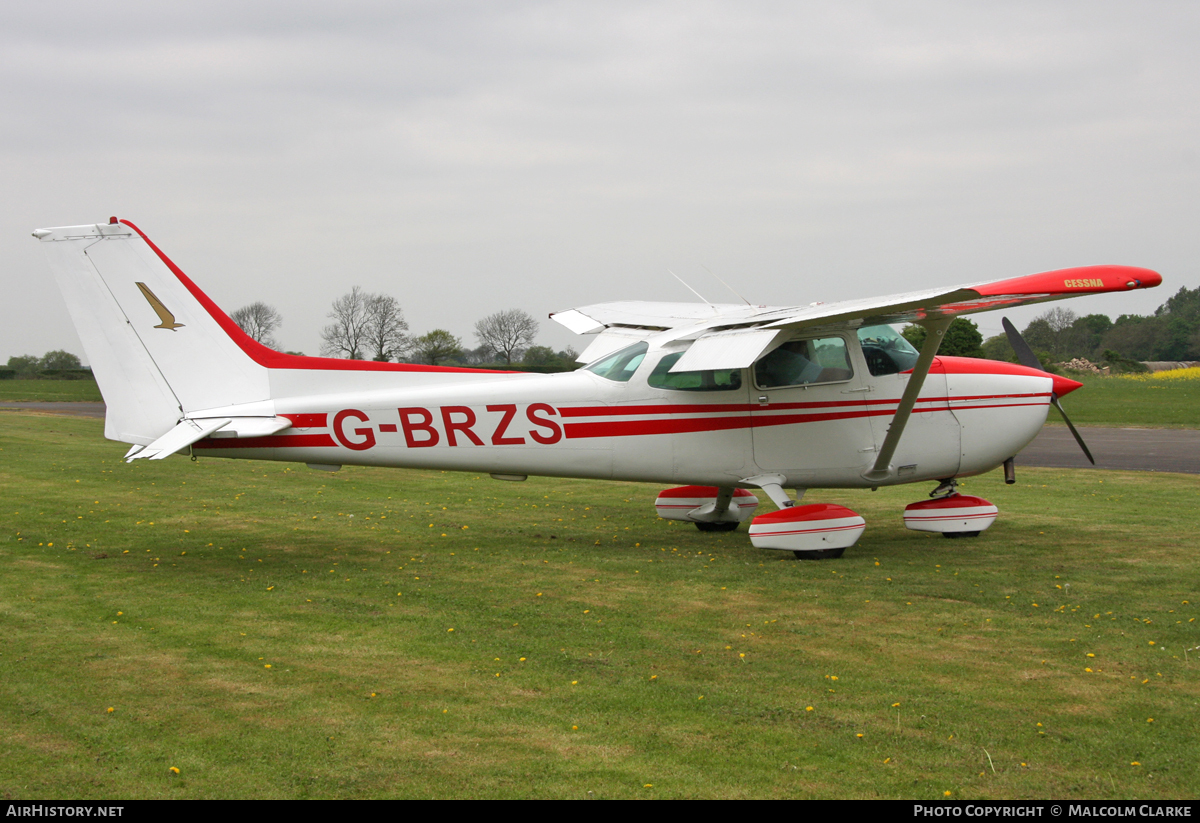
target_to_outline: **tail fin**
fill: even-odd
[[[268,369],[250,356],[258,350],[275,355],[249,338],[131,223],[114,219],[107,224],[45,229],[33,232],[43,245],[107,405],[105,436],[117,440],[146,446],[174,427],[182,417],[194,411],[266,401],[270,396]]]

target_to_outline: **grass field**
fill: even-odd
[[[48,379],[26,380],[10,379],[12,380],[0,380],[0,402],[33,402],[50,401],[79,402],[98,402],[103,400],[94,379],[68,380],[52,380]]]
[[[869,530],[842,561],[806,562],[751,548],[744,531],[717,536],[655,518],[650,485],[538,479],[506,484],[475,475],[348,468],[332,475],[283,464],[183,459],[122,465],[123,446],[101,440],[101,422],[9,412],[0,416],[0,632],[0,789],[6,798],[463,797],[647,798],[718,797],[1188,798],[1200,792],[1195,740],[1197,605],[1194,538],[1200,518],[1195,477],[1024,469],[1017,487],[987,475],[964,486],[1000,505],[1001,520],[978,540],[949,540],[903,530],[899,512],[928,491],[925,486],[857,493],[810,492],[810,499],[847,504],[866,516]]]
[[[1063,402],[1075,425],[1102,426],[1172,428],[1200,428],[1200,369],[1191,369],[1190,379],[1172,379],[1168,373],[1144,377],[1081,377],[1084,387],[1065,398]],[[94,381],[0,380],[0,402],[41,401],[99,401],[101,397]],[[1060,423],[1061,417],[1052,409],[1048,417],[1051,424]]]
[[[1085,385],[1064,398],[1062,402],[1075,425],[1121,427],[1200,428],[1200,368],[1147,375],[1130,375],[1109,377],[1072,375]],[[1062,421],[1056,410],[1051,409],[1048,420],[1052,423]]]

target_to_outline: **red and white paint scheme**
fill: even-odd
[[[789,507],[754,518],[749,530],[752,544],[758,548],[792,550],[800,559],[814,559],[840,557],[845,549],[853,545],[865,530],[865,520],[850,509],[834,504],[812,504]]]
[[[1122,266],[1087,266],[980,284],[837,302],[782,307],[634,302],[603,303],[555,313],[552,319],[591,339],[577,372],[543,375],[295,356],[271,350],[251,340],[134,224],[113,218],[107,223],[35,231],[60,286],[107,405],[105,436],[132,445],[125,459],[161,459],[179,452],[218,457],[291,461],[330,471],[347,464],[487,472],[498,479],[518,480],[535,475],[625,480],[708,487],[684,516],[706,531],[735,527],[747,511],[745,490],[760,489],[782,510],[794,506],[787,489],[864,488],[928,481],[953,484],[954,479],[986,472],[1015,456],[1043,426],[1049,404],[1080,385],[1026,366],[935,355],[950,320],[964,314],[1082,295],[1156,287],[1162,278],[1151,270]],[[755,546],[796,551],[796,536],[755,531]],[[924,325],[927,341],[919,353],[895,332],[899,322]]]
[[[908,505],[903,513],[906,527],[913,530],[933,532],[954,536],[975,536],[992,525],[998,516],[998,508],[983,498],[955,493],[944,497],[919,502]]]
[[[662,518],[696,523],[702,531],[733,531],[739,523],[751,518],[759,503],[758,498],[751,492],[745,489],[725,489],[730,498],[722,500],[722,490],[712,486],[687,486],[663,490],[655,501],[656,512]]]

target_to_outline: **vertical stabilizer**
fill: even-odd
[[[42,243],[107,405],[105,437],[146,446],[173,428],[186,413],[209,408],[235,406],[269,399],[268,369],[252,360],[232,338],[207,306],[191,282],[131,224],[114,223],[38,230],[35,235]]]

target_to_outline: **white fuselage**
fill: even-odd
[[[373,375],[371,391],[304,394],[305,384],[328,385],[329,373],[288,373],[286,390],[276,382],[274,413],[292,420],[292,427],[277,435],[252,440],[212,438],[196,443],[197,454],[335,465],[348,464],[728,486],[764,472],[785,475],[789,487],[867,487],[976,474],[993,468],[1028,445],[1045,421],[1052,386],[1049,376],[987,373],[987,362],[942,358],[954,367],[936,368],[927,378],[892,463],[896,472],[883,482],[866,479],[909,377],[906,373],[872,377],[852,336],[847,337],[854,367],[851,379],[802,387],[756,388],[752,369],[743,370],[740,388],[705,392],[654,389],[645,380],[664,351],[651,351],[628,382],[615,382],[585,370],[555,375],[453,374],[420,386],[388,389],[389,374]]]

